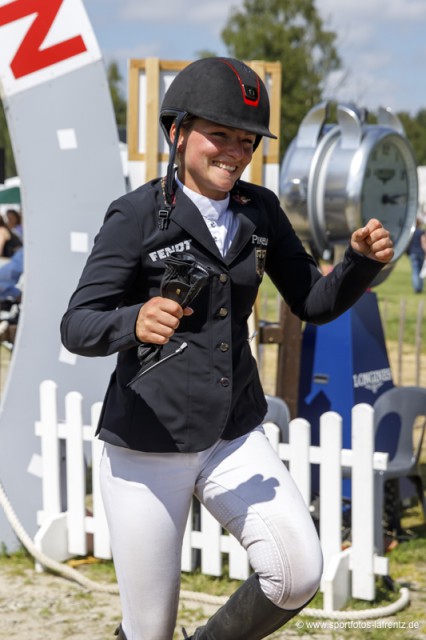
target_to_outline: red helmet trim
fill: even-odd
[[[239,82],[241,88],[243,100],[245,104],[249,106],[258,107],[260,98],[260,84],[258,75],[256,73],[255,75],[257,83],[256,91],[257,97],[255,100],[251,99],[247,94],[246,87],[243,82],[235,67],[226,60],[222,59],[223,62],[229,66],[236,76]]]

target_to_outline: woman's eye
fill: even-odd
[[[226,142],[232,142],[232,137],[225,131],[212,131],[209,135],[214,138],[221,141]],[[243,138],[240,142],[245,149],[252,149],[255,143],[255,139],[249,138]]]

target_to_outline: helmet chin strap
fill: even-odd
[[[175,134],[173,142],[170,147],[169,160],[167,169],[166,188],[166,202],[169,206],[173,206],[173,198],[174,194],[173,189],[174,171],[175,161],[181,126],[184,119],[188,114],[185,112],[178,112],[178,113],[174,122],[175,126]]]
[[[176,154],[181,126],[184,119],[188,114],[185,112],[178,111],[174,120],[175,128],[175,134],[173,142],[170,141],[169,132],[163,127],[165,133],[170,146],[169,159],[167,170],[166,178],[163,185],[164,206],[158,211],[158,222],[160,230],[165,230],[168,228],[171,212],[174,206],[174,193],[173,186],[175,162]]]

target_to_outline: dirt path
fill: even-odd
[[[36,574],[31,568],[16,573],[13,567],[8,568],[2,561],[0,575],[0,627],[3,633],[7,633],[7,638],[19,640],[62,640],[66,638],[73,640],[102,640],[113,639],[113,631],[120,618],[120,606],[118,596],[101,593],[88,593],[78,585],[58,577],[47,574]]]
[[[63,578],[46,573],[36,573],[28,560],[18,563],[14,560],[2,558],[0,562],[0,626],[1,636],[13,640],[113,640],[115,627],[120,619],[120,603],[117,595],[101,592],[90,592],[78,585]],[[409,620],[416,620],[419,612],[426,612],[426,589],[416,590],[413,584],[412,603],[409,608],[386,620],[399,628],[392,629],[392,640],[406,639],[413,640],[426,640],[426,614],[416,630],[408,630]],[[293,621],[282,631],[270,636],[275,640],[284,640],[284,638],[302,638],[313,640],[331,640],[361,638],[366,633],[347,628],[339,632],[325,629],[319,632],[306,632],[308,623],[306,618],[300,617]],[[181,605],[174,640],[182,639],[180,629],[184,625],[190,633],[205,620],[210,612],[196,605],[192,606],[188,603]],[[386,635],[374,635],[374,638],[386,638]],[[400,629],[407,625],[407,631]]]
[[[90,592],[79,585],[57,576],[45,573],[37,573],[31,568],[16,568],[14,560],[8,561],[4,559],[0,563],[0,626],[1,636],[13,640],[99,640],[114,640],[114,630],[121,618],[119,596],[104,592]],[[208,608],[204,609],[199,606],[187,604],[181,605],[174,640],[182,639],[181,627],[185,626],[189,633],[205,621],[209,614]],[[284,637],[277,633],[274,638]]]

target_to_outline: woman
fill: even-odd
[[[14,209],[8,209],[6,212],[7,225],[9,229],[17,236],[22,240],[23,236],[22,215],[21,213]]]
[[[237,59],[209,58],[194,62],[177,75],[164,97],[159,119],[171,148],[167,177],[153,181],[112,203],[62,323],[62,340],[71,352],[96,357],[118,352],[117,365],[109,384],[98,429],[99,437],[106,442],[100,473],[124,618],[117,632],[120,640],[172,640],[176,620],[180,580],[181,543],[193,494],[247,550],[254,573],[204,626],[194,630],[193,640],[255,640],[266,637],[296,615],[316,593],[322,570],[322,558],[318,539],[308,511],[284,465],[269,444],[260,425],[267,407],[249,344],[247,322],[265,271],[295,313],[306,321],[322,323],[335,318],[356,301],[394,252],[388,232],[374,219],[353,234],[343,262],[325,277],[321,275],[313,259],[306,253],[272,191],[240,180],[262,136],[275,137],[269,130],[269,103],[266,88],[255,72]],[[169,255],[178,258],[182,251],[209,277],[190,306],[158,294]]]
[[[22,240],[10,229],[0,214],[0,256],[4,258],[11,258],[17,250],[23,246]]]

